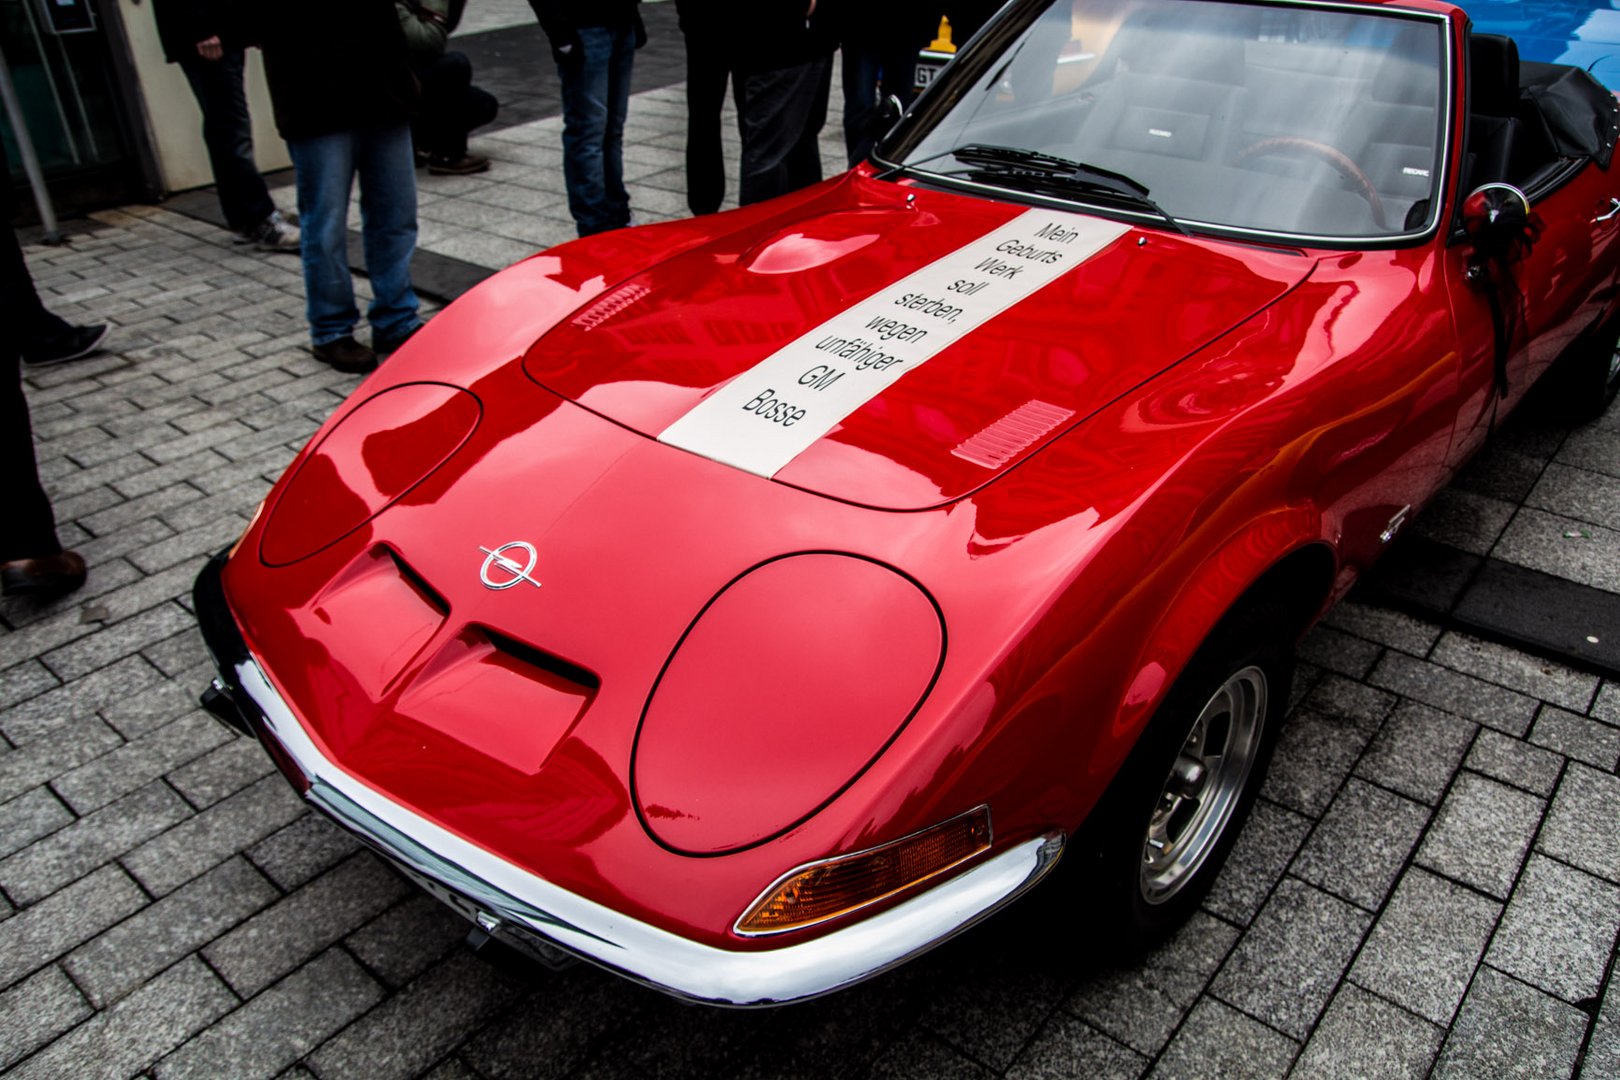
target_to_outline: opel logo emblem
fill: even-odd
[[[523,541],[512,541],[504,544],[493,550],[480,546],[480,550],[486,554],[480,573],[481,582],[488,588],[494,590],[504,590],[512,587],[520,581],[526,581],[538,588],[542,585],[530,575],[537,564],[537,551],[533,544]],[[506,553],[520,550],[525,558],[522,562]]]

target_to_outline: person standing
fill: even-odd
[[[844,98],[843,128],[849,164],[851,168],[867,158],[877,139],[884,133],[879,127],[883,113],[881,99],[894,95],[905,108],[915,95],[914,83],[919,51],[927,45],[940,22],[941,4],[936,0],[893,0],[881,5],[860,4],[855,0],[837,0],[837,28],[842,58],[842,83]]]
[[[818,137],[825,122],[830,92],[833,40],[827,19],[817,19],[817,0],[747,0],[733,12],[733,88],[742,145],[739,193],[740,206],[762,201],[820,181],[822,174]]]
[[[243,12],[250,19],[249,40],[262,48],[277,125],[293,159],[303,235],[302,262],[313,355],[341,372],[367,372],[420,328],[419,304],[411,284],[410,263],[417,237],[415,173],[410,124],[418,92],[393,0],[284,0],[278,5],[254,5]],[[370,348],[353,337],[358,315],[347,257],[347,215],[350,191],[359,177],[362,247],[373,294],[367,315],[373,335]]]
[[[639,0],[528,0],[548,38],[562,84],[564,173],[570,211],[581,237],[626,226],[631,222],[630,198],[623,182],[622,146],[635,50],[647,41],[638,9]]]
[[[300,239],[298,230],[282,220],[254,159],[250,117],[244,87],[244,51],[224,26],[223,13],[216,0],[153,0],[154,15],[166,60],[181,67],[202,112],[204,137],[220,203],[228,227],[244,241],[265,252],[298,252]]]
[[[412,130],[417,158],[425,158],[430,173],[437,175],[470,175],[488,170],[489,158],[468,152],[468,133],[492,121],[498,113],[498,102],[492,94],[472,84],[472,65],[465,53],[446,49],[449,35],[454,32],[464,11],[466,0],[395,0],[413,68],[421,86],[420,108]]]
[[[107,335],[107,326],[74,327],[42,308],[11,223],[18,206],[8,167],[0,171],[0,209],[7,223],[0,235],[0,309],[7,313],[0,321],[0,501],[6,509],[0,516],[0,594],[48,598],[78,589],[86,579],[86,565],[80,554],[64,550],[56,533],[53,509],[39,480],[28,407],[22,386],[20,362],[27,356],[35,363],[52,363],[78,358],[96,350]],[[54,351],[40,353],[43,344],[50,344]]]
[[[679,25],[685,39],[687,111],[686,166],[688,207],[695,216],[717,212],[725,198],[726,181],[722,139],[722,112],[731,69],[730,28],[724,0],[676,0]]]

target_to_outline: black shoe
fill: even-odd
[[[311,347],[312,354],[338,371],[346,373],[367,373],[375,370],[378,364],[377,353],[356,341],[352,336],[345,336],[329,342]]]
[[[452,159],[446,156],[432,156],[427,164],[431,175],[470,175],[487,171],[490,166],[490,160],[485,156],[473,154],[464,154],[460,157]]]
[[[39,340],[22,350],[22,361],[32,366],[46,366],[82,358],[98,350],[111,330],[105,323],[87,326],[71,327],[63,334]]]
[[[407,330],[395,335],[387,336],[373,332],[372,348],[379,358],[386,357],[395,352],[405,344],[408,339],[421,329],[423,324],[417,322]]]
[[[43,599],[61,595],[74,591],[84,584],[87,572],[84,560],[77,552],[63,551],[53,555],[37,558],[16,560],[0,564],[0,593],[6,596],[30,596]]]

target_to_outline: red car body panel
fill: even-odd
[[[1465,275],[1469,248],[1445,235],[1385,250],[1286,249],[1137,228],[861,407],[769,480],[657,442],[656,435],[710,392],[850,303],[1016,216],[1021,206],[874,178],[869,167],[763,207],[574,242],[509,269],[450,306],[353,395],[281,480],[224,572],[225,592],[247,643],[321,750],[351,776],[458,835],[562,887],[690,939],[744,952],[778,945],[730,929],[761,890],[794,866],[906,836],[983,803],[992,808],[997,847],[1084,821],[1191,653],[1247,588],[1289,556],[1307,558],[1320,580],[1319,611],[1347,589],[1406,511],[1421,508],[1559,350],[1614,311],[1615,224],[1589,220],[1620,190],[1613,173],[1591,166],[1535,207],[1546,227],[1523,276],[1532,323],[1511,352],[1507,401],[1495,402],[1491,318]],[[678,693],[712,679],[735,716],[700,728],[644,714],[677,648],[709,604],[737,582],[788,607],[822,639],[801,658],[777,641],[764,668],[726,670],[726,655],[761,655],[744,618],[706,639]],[[404,452],[428,474],[412,487],[345,442],[342,423],[385,391],[455,411],[455,386],[477,401],[475,427],[457,412]],[[1032,401],[1068,412],[1068,418],[991,467],[953,453],[965,440]],[[791,557],[832,560],[856,560],[845,596],[816,597],[818,576],[750,583],[749,571]],[[486,588],[478,571],[488,551],[521,539],[538,549],[532,580]],[[700,790],[750,761],[750,791],[714,801]],[[1457,103],[1446,194],[1455,200],[1464,117]],[[325,438],[339,462],[297,487]],[[1465,19],[1446,5],[1411,5],[1448,14],[1460,50]],[[869,712],[848,688],[872,681]],[[823,645],[848,642],[855,660]]]

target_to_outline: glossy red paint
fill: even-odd
[[[1589,167],[1535,205],[1548,230],[1525,268],[1534,321],[1512,355],[1508,399],[1494,401],[1491,321],[1466,273],[1470,251],[1443,233],[1406,247],[1362,251],[1287,249],[1138,229],[871,401],[769,481],[649,439],[716,387],[845,305],[1011,218],[1022,206],[876,179],[865,168],[771,205],[572,243],[508,269],[446,310],[356,392],[283,478],[223,580],[246,640],[323,751],[356,778],[474,843],[586,897],[689,938],[742,951],[782,944],[735,936],[729,927],[766,885],[802,863],[886,842],[988,803],[997,847],[1083,822],[1188,657],[1238,598],[1281,564],[1318,613],[1376,556],[1390,522],[1429,499],[1562,346],[1614,312],[1615,223],[1591,224],[1592,209],[1620,193],[1614,172]],[[450,380],[477,400],[476,425],[436,468],[408,479],[360,448],[387,429],[394,389]],[[1032,400],[1073,415],[993,468],[951,454],[965,439]],[[479,581],[487,551],[516,540],[536,546],[533,580],[495,591]],[[700,736],[686,711],[712,680],[726,715]],[[1455,102],[1447,201],[1455,199],[1463,113]],[[1459,51],[1465,19],[1446,4],[1405,5],[1448,14]],[[863,566],[846,581],[812,561]],[[795,671],[793,632],[804,636],[806,666]],[[316,488],[297,477],[331,460]],[[755,580],[750,567],[796,565]],[[756,658],[728,674],[727,656]]]

